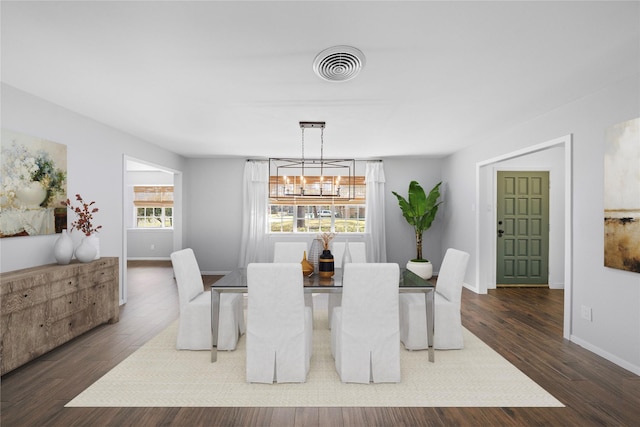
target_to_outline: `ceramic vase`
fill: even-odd
[[[69,264],[73,256],[74,250],[73,246],[73,242],[66,229],[63,229],[61,234],[56,241],[54,247],[54,256],[58,264],[64,265]]]
[[[423,279],[427,280],[431,278],[433,274],[433,266],[431,262],[427,261],[421,262],[409,261],[406,266],[407,269]]]
[[[329,249],[325,249],[319,257],[319,276],[322,278],[329,278],[333,277],[335,269],[334,266],[334,258]]]
[[[91,235],[86,237],[91,245],[95,247],[96,251],[96,255],[95,255],[94,259],[99,259],[100,257],[100,242],[99,238],[97,234],[93,234]]]
[[[308,261],[306,255],[306,251],[304,251],[304,253],[303,258],[301,262],[303,275],[305,276],[309,276],[314,272],[314,268],[312,264]]]
[[[97,252],[96,248],[89,239],[89,237],[83,238],[81,243],[75,251],[75,256],[79,261],[84,263],[92,261],[95,259]]]
[[[313,265],[315,273],[318,273],[319,256],[322,251],[323,244],[321,239],[316,238],[312,242],[311,247],[309,252],[308,261]]]

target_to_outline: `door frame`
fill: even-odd
[[[481,294],[486,294],[490,283],[495,287],[496,246],[495,237],[496,230],[495,209],[495,188],[494,167],[497,163],[557,147],[563,147],[564,167],[564,245],[564,315],[563,334],[564,338],[569,339],[571,335],[572,301],[572,223],[573,219],[572,208],[572,134],[481,161],[476,163],[476,184],[475,223],[476,229],[475,244],[475,273],[476,291]],[[487,221],[492,221],[491,225]]]

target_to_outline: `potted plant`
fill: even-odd
[[[404,217],[409,224],[414,227],[417,254],[415,259],[410,260],[407,264],[408,269],[426,280],[432,277],[433,268],[431,263],[422,257],[423,237],[423,233],[430,228],[438,210],[439,205],[443,202],[438,201],[440,194],[439,190],[441,182],[435,185],[427,196],[424,190],[417,181],[410,181],[408,193],[408,200],[396,192],[392,192],[397,198]]]

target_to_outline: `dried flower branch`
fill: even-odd
[[[89,236],[103,227],[100,225],[94,228],[92,222],[93,218],[93,214],[99,211],[98,207],[90,208],[95,204],[95,200],[89,203],[85,203],[80,195],[81,194],[76,194],[76,200],[80,203],[80,207],[74,207],[69,199],[60,203],[68,207],[77,214],[77,219],[71,223],[71,227],[83,232],[87,236]]]
[[[329,245],[331,241],[336,235],[336,233],[324,233],[318,236],[321,238],[323,242],[323,246],[324,250],[329,250]]]

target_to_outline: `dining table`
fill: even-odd
[[[220,306],[220,294],[225,292],[236,293],[248,293],[246,268],[237,268],[211,285],[211,336],[212,340],[211,355],[211,362],[217,362],[217,348]],[[434,300],[435,284],[418,276],[409,270],[400,268],[399,287],[399,293],[423,293],[425,298],[426,314],[425,320],[426,324],[428,349],[428,360],[434,363],[435,357],[433,344],[434,330]],[[342,269],[336,268],[331,278],[321,277],[317,272],[303,278],[304,288],[304,293],[342,293]]]

